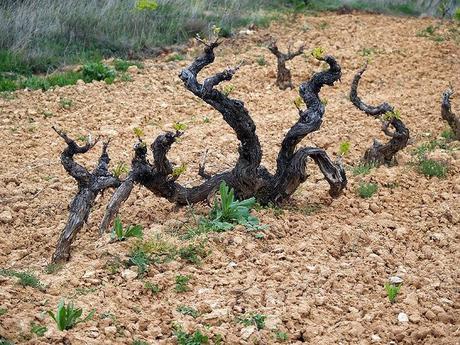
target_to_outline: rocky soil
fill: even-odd
[[[197,171],[202,153],[208,148],[208,171],[217,172],[231,167],[237,156],[237,139],[218,113],[184,89],[177,75],[202,48],[192,42],[184,61],[168,61],[167,56],[145,62],[145,69],[131,69],[132,82],[82,84],[49,91],[18,91],[11,97],[0,98],[1,165],[0,170],[0,268],[33,271],[47,287],[44,291],[18,285],[15,278],[0,276],[0,335],[21,344],[131,344],[138,338],[153,344],[176,344],[172,326],[177,322],[188,332],[199,330],[217,344],[217,334],[221,334],[223,344],[275,344],[280,331],[288,334],[288,344],[459,344],[460,224],[460,145],[452,141],[430,153],[435,159],[444,161],[449,167],[447,178],[427,178],[416,171],[412,152],[423,143],[441,139],[440,134],[446,127],[440,116],[441,93],[451,84],[460,91],[460,48],[452,37],[439,42],[416,34],[431,24],[449,36],[454,25],[429,19],[415,19],[359,14],[288,18],[265,29],[244,32],[226,41],[217,51],[217,60],[202,76],[246,60],[232,81],[234,98],[242,99],[254,118],[264,152],[264,165],[273,169],[282,137],[296,120],[296,90],[279,91],[275,86],[275,59],[263,45],[272,34],[281,46],[306,44],[307,50],[321,46],[340,61],[343,71],[342,83],[322,89],[321,97],[328,99],[323,127],[301,143],[326,148],[331,156],[337,156],[340,142],[350,141],[350,153],[343,158],[349,167],[349,185],[343,196],[333,201],[329,196],[327,184],[314,164],[307,165],[311,175],[282,210],[270,208],[253,212],[268,227],[262,239],[242,228],[198,238],[211,253],[197,265],[179,259],[152,265],[144,279],[136,278],[137,271],[113,265],[115,258],[125,260],[135,240],[109,244],[109,234],[99,239],[97,229],[110,193],[99,197],[88,222],[76,240],[71,261],[54,274],[45,272],[58,237],[67,220],[67,206],[77,188],[73,179],[66,174],[58,159],[65,144],[50,128],[55,124],[75,137],[89,133],[114,137],[109,149],[113,165],[121,161],[129,163],[135,138],[132,128],[141,127],[149,141],[178,122],[188,124],[184,135],[168,155],[173,162],[189,167],[179,181],[192,185],[199,182]],[[367,175],[352,175],[352,170],[374,138],[383,139],[378,121],[356,110],[347,98],[352,77],[368,57],[371,61],[359,88],[363,99],[372,105],[386,100],[398,109],[411,132],[411,145],[398,155],[399,166],[374,169]],[[185,244],[176,234],[191,217],[190,210],[177,207],[141,188],[136,189],[120,212],[123,222],[143,225],[146,238],[177,245]],[[96,308],[94,319],[60,333],[46,311],[55,310],[60,300],[73,301],[87,313]],[[289,62],[295,86],[323,67],[307,54]],[[394,305],[389,302],[383,286],[393,275],[403,279],[403,285]],[[378,183],[378,192],[369,199],[361,199],[355,191],[362,181]],[[266,316],[264,330],[237,320],[252,313]],[[176,275],[190,275],[189,291],[179,293],[174,290]],[[96,163],[100,146],[78,159],[91,168]],[[181,304],[197,309],[200,315],[195,318],[176,311]],[[30,332],[32,322],[48,327],[42,338]],[[143,286],[147,280],[163,289],[154,295]],[[195,205],[195,215],[209,213],[208,205]],[[453,97],[453,110],[460,114],[460,97]]]

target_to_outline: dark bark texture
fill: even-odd
[[[300,184],[307,180],[306,166],[310,158],[317,164],[330,186],[329,194],[336,198],[346,186],[347,182],[344,169],[340,161],[334,163],[323,149],[312,147],[296,148],[304,137],[320,128],[324,116],[325,108],[318,95],[323,85],[332,86],[341,76],[340,66],[332,56],[327,56],[323,59],[329,66],[328,70],[314,74],[310,80],[301,84],[299,92],[306,105],[306,110],[299,109],[299,118],[289,131],[284,139],[278,156],[275,174],[270,173],[265,167],[261,166],[262,150],[256,131],[256,126],[242,101],[230,98],[215,87],[222,82],[231,80],[238,68],[230,68],[206,78],[201,84],[197,78],[201,70],[215,60],[214,50],[220,44],[217,40],[208,43],[201,41],[205,46],[203,54],[198,57],[178,75],[188,90],[221,113],[226,123],[234,130],[239,142],[239,155],[234,168],[211,176],[206,173],[204,167],[204,158],[199,168],[199,175],[204,179],[200,185],[188,189],[177,182],[178,177],[173,175],[173,167],[166,156],[175,140],[182,134],[180,131],[168,132],[158,136],[150,147],[153,161],[149,161],[147,145],[140,139],[134,149],[134,156],[128,176],[117,188],[108,205],[99,229],[101,234],[109,228],[123,203],[129,196],[135,184],[145,187],[155,194],[179,205],[185,205],[207,200],[219,187],[220,183],[224,181],[235,190],[236,196],[241,199],[254,197],[262,204],[279,203],[291,196]]]
[[[448,123],[452,130],[454,134],[455,140],[460,140],[460,116],[458,116],[452,112],[450,98],[454,92],[450,89],[447,89],[443,94],[441,106],[441,115],[444,120]]]
[[[290,70],[286,66],[286,62],[293,59],[295,57],[302,54],[304,51],[304,46],[302,46],[297,50],[291,53],[291,47],[288,48],[288,53],[282,53],[277,46],[276,41],[272,40],[268,45],[268,49],[276,56],[277,60],[277,76],[276,85],[282,90],[289,88],[294,88],[292,81],[291,74]]]
[[[409,138],[409,130],[400,119],[395,116],[385,119],[385,115],[388,114],[394,113],[395,110],[393,106],[385,102],[377,106],[371,106],[366,104],[359,98],[357,90],[362,75],[368,66],[366,64],[362,69],[358,71],[354,77],[351,87],[350,96],[351,102],[360,110],[371,116],[378,118],[382,121],[382,131],[391,138],[390,141],[384,144],[375,139],[371,148],[366,151],[363,158],[363,162],[371,164],[380,165],[384,164],[390,166],[396,164],[395,156],[397,152],[405,148],[407,145]],[[389,129],[390,126],[394,128],[394,132]]]
[[[61,155],[61,162],[67,173],[77,181],[78,185],[78,191],[76,195],[69,205],[69,217],[66,225],[60,236],[54,253],[52,257],[52,262],[59,262],[68,261],[70,254],[70,247],[77,234],[87,220],[92,206],[98,194],[110,187],[116,187],[120,185],[120,181],[111,174],[108,169],[110,159],[107,152],[108,142],[104,143],[101,156],[97,165],[93,172],[91,172],[73,160],[76,154],[83,154],[87,152],[97,143],[97,139],[92,143],[89,142],[83,146],[78,146],[75,141],[69,138],[67,134],[53,127],[54,130],[63,138],[67,145]]]

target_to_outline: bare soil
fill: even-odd
[[[7,310],[0,318],[0,335],[20,344],[129,344],[141,338],[152,344],[175,344],[171,326],[179,322],[188,332],[198,329],[210,337],[220,333],[225,344],[275,344],[277,331],[287,332],[290,344],[459,344],[460,224],[460,144],[453,142],[431,154],[450,165],[447,178],[427,178],[414,169],[412,152],[419,144],[438,138],[446,126],[440,118],[440,96],[450,83],[460,91],[460,48],[454,40],[438,42],[415,35],[428,26],[439,24],[433,19],[415,19],[359,14],[292,18],[226,41],[218,50],[216,62],[201,75],[221,70],[242,60],[246,62],[231,82],[235,87],[231,97],[243,100],[255,120],[264,152],[264,165],[273,169],[282,137],[296,120],[297,112],[293,103],[298,90],[279,91],[275,83],[275,58],[263,45],[272,34],[284,49],[288,43],[306,44],[308,50],[321,45],[340,62],[343,70],[342,83],[322,89],[321,96],[328,100],[323,127],[301,143],[324,148],[335,157],[341,141],[351,141],[351,149],[344,162],[350,166],[356,165],[375,137],[383,140],[379,122],[355,109],[347,98],[352,77],[368,56],[372,61],[361,82],[360,93],[366,102],[374,104],[386,101],[398,108],[411,132],[411,145],[398,156],[400,164],[395,167],[381,167],[364,176],[348,172],[349,185],[343,196],[333,201],[328,195],[328,187],[314,163],[307,165],[311,175],[282,210],[264,209],[254,212],[268,228],[262,240],[242,228],[209,235],[205,245],[211,252],[199,266],[178,259],[152,266],[143,281],[126,275],[124,266],[112,273],[105,264],[118,255],[124,261],[135,240],[109,244],[109,235],[98,238],[97,229],[110,193],[99,197],[88,222],[76,240],[71,261],[53,275],[44,272],[67,218],[67,206],[77,188],[60,164],[59,157],[65,143],[50,128],[56,124],[75,137],[89,133],[114,137],[109,149],[113,165],[120,161],[129,163],[135,138],[132,128],[141,126],[148,141],[180,121],[189,127],[168,155],[173,162],[189,167],[179,180],[186,184],[200,183],[197,174],[201,154],[208,148],[208,171],[217,172],[232,167],[237,155],[237,137],[215,111],[184,89],[177,75],[202,48],[191,42],[185,61],[167,62],[166,57],[145,61],[145,68],[132,75],[133,81],[106,85],[103,81],[46,91],[18,91],[12,99],[0,99],[1,128],[0,207],[0,267],[34,271],[47,287],[45,291],[18,286],[15,279],[0,276],[0,308]],[[186,208],[178,208],[138,187],[121,210],[122,222],[142,224],[147,240],[160,236],[162,240],[178,244],[183,243],[174,233],[190,216]],[[54,310],[61,299],[72,300],[86,312],[96,308],[94,319],[65,332],[59,332],[45,311]],[[312,57],[303,55],[289,62],[295,86],[322,68]],[[394,305],[388,301],[383,285],[395,274],[405,280]],[[246,312],[267,315],[265,329],[258,331],[237,321]],[[369,199],[361,199],[355,191],[362,181],[378,183],[378,192]],[[177,293],[174,289],[176,274],[191,275],[189,292]],[[101,146],[78,159],[89,167],[95,165]],[[180,304],[196,308],[201,314],[195,319],[175,311]],[[30,333],[31,322],[49,327],[43,338]],[[163,290],[154,296],[144,288],[144,281],[158,284]],[[207,205],[196,205],[197,215],[209,212]],[[453,110],[460,113],[460,97],[453,98]],[[397,321],[400,312],[408,315],[408,322]],[[73,101],[69,109],[62,108],[63,99]],[[256,62],[263,56],[267,65]]]

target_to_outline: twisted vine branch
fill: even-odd
[[[441,115],[444,120],[448,123],[452,130],[454,134],[455,140],[460,140],[460,117],[453,113],[451,109],[451,105],[450,98],[453,93],[452,89],[447,89],[443,94],[442,98],[441,109]]]
[[[301,55],[304,51],[304,46],[299,47],[296,51],[291,51],[291,46],[289,45],[287,53],[282,53],[279,49],[275,40],[271,40],[269,43],[267,48],[276,56],[277,60],[277,76],[276,85],[282,90],[289,88],[294,88],[292,83],[292,79],[290,70],[286,66],[286,62],[293,59],[295,57]]]
[[[360,80],[367,67],[367,63],[363,68],[356,73],[352,82],[350,94],[350,100],[358,109],[366,113],[366,114],[382,120],[382,131],[391,138],[389,142],[385,144],[380,143],[378,140],[374,139],[373,145],[364,153],[363,162],[379,165],[383,164],[388,165],[396,164],[395,157],[396,153],[406,147],[409,139],[409,130],[400,119],[396,116],[394,107],[385,102],[377,106],[366,105],[359,97],[357,91]],[[394,128],[393,132],[389,130],[390,125]]]
[[[52,127],[61,138],[66,142],[67,146],[63,151],[61,155],[61,162],[66,171],[78,182],[78,191],[69,206],[69,215],[67,223],[59,238],[55,251],[52,257],[52,262],[58,262],[67,261],[70,256],[70,247],[77,234],[87,220],[92,206],[98,194],[110,187],[116,187],[120,185],[120,181],[108,171],[108,167],[110,160],[107,150],[110,141],[104,142],[101,156],[97,165],[93,172],[87,171],[89,170],[73,160],[76,154],[83,154],[89,151],[98,142],[97,138],[93,143],[89,140],[84,146],[80,146],[64,132],[54,127]]]

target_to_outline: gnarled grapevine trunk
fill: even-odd
[[[90,172],[84,167],[74,161],[75,154],[83,154],[89,151],[98,141],[90,142],[83,146],[78,146],[75,141],[69,138],[67,134],[53,127],[54,130],[63,138],[67,145],[67,147],[61,155],[61,162],[68,174],[74,178],[78,183],[78,192],[70,204],[69,209],[69,217],[66,225],[60,236],[54,253],[52,257],[53,262],[57,262],[68,261],[70,254],[70,247],[77,234],[87,220],[92,206],[98,194],[108,188],[119,186],[120,181],[111,174],[108,170],[110,159],[107,152],[108,142],[103,144],[103,149],[97,166],[93,172]]]
[[[315,74],[311,79],[300,86],[300,94],[308,108],[304,110],[299,110],[299,120],[291,129],[284,140],[278,158],[276,174],[269,173],[267,169],[261,165],[262,151],[256,132],[256,127],[242,101],[230,98],[215,88],[221,82],[231,80],[238,68],[231,68],[206,78],[202,83],[198,82],[197,77],[201,70],[215,60],[214,50],[220,44],[217,40],[209,43],[199,40],[205,45],[204,52],[188,67],[180,72],[179,76],[186,88],[222,114],[223,118],[234,130],[239,141],[239,157],[233,169],[211,176],[204,173],[204,167],[200,166],[200,175],[207,178],[200,186],[186,188],[179,184],[171,174],[173,170],[167,158],[167,153],[180,132],[173,133],[169,132],[158,137],[151,146],[155,164],[150,164],[146,158],[146,149],[144,144],[142,154],[136,149],[131,172],[112,197],[100,228],[102,234],[113,220],[123,202],[128,196],[134,182],[142,185],[156,194],[164,197],[173,202],[184,205],[205,200],[224,181],[233,188],[239,198],[255,197],[261,204],[278,203],[289,197],[307,177],[306,166],[309,157],[317,163],[330,185],[330,196],[337,197],[346,185],[347,181],[342,164],[332,162],[324,150],[316,148],[303,148],[296,150],[298,143],[308,134],[320,128],[325,109],[318,96],[323,85],[333,85],[341,76],[340,66],[333,57],[328,56],[323,59],[330,66],[329,70]]]
[[[289,88],[293,89],[292,79],[290,70],[286,66],[286,62],[293,59],[295,57],[302,54],[304,51],[304,46],[302,46],[297,50],[295,52],[291,52],[291,47],[288,48],[288,53],[282,53],[277,46],[276,41],[272,40],[268,45],[268,49],[276,56],[277,60],[277,76],[276,85],[282,90]]]
[[[382,120],[382,131],[392,139],[384,145],[375,139],[371,148],[366,151],[363,158],[363,162],[378,165],[391,165],[396,163],[395,158],[396,153],[406,147],[409,139],[409,130],[395,113],[394,107],[385,102],[377,106],[371,106],[364,103],[358,96],[357,90],[359,82],[367,67],[367,63],[363,68],[356,73],[351,86],[350,97],[351,102],[360,110],[366,113],[366,114]],[[394,133],[389,130],[390,126],[394,127]]]
[[[224,120],[234,131],[239,141],[238,158],[233,169],[212,176],[205,173],[204,166],[200,166],[199,173],[205,181],[195,187],[187,188],[178,183],[173,173],[173,168],[167,157],[168,152],[175,141],[182,133],[179,131],[166,133],[158,136],[150,147],[153,161],[147,159],[148,150],[146,145],[140,138],[134,149],[134,156],[128,176],[119,186],[111,198],[100,226],[100,234],[108,229],[123,203],[129,196],[135,184],[143,186],[155,194],[180,205],[191,204],[206,200],[220,185],[223,180],[235,190],[235,194],[240,198],[248,198],[254,196],[261,204],[279,203],[291,196],[300,184],[307,179],[306,167],[309,157],[317,164],[330,186],[329,194],[336,198],[346,186],[347,181],[341,161],[334,163],[322,149],[312,147],[296,148],[304,137],[320,128],[324,116],[325,108],[318,95],[323,85],[332,86],[341,76],[340,66],[332,56],[321,57],[329,66],[328,70],[314,74],[310,80],[301,84],[299,92],[307,108],[303,110],[299,109],[299,119],[287,133],[278,156],[276,170],[273,175],[264,167],[260,165],[262,156],[261,146],[256,131],[256,126],[243,102],[229,97],[215,88],[221,82],[231,80],[238,68],[230,68],[204,79],[201,84],[196,77],[204,67],[211,64],[215,60],[214,50],[220,43],[216,40],[208,43],[200,40],[205,46],[204,53],[195,59],[190,66],[181,71],[179,76],[187,89],[222,114]]]
[[[451,106],[450,98],[454,92],[450,89],[447,89],[443,94],[441,106],[441,115],[444,120],[448,123],[452,130],[454,134],[455,140],[460,140],[460,116],[455,115],[452,111]]]

